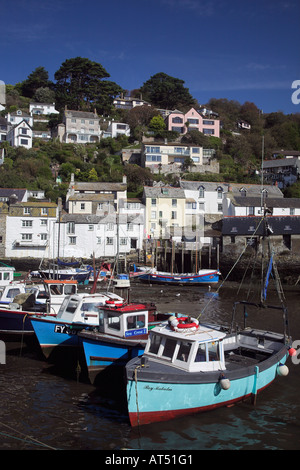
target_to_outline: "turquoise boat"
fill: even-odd
[[[126,389],[129,418],[132,426],[138,426],[172,419],[181,416],[214,409],[223,406],[228,406],[240,401],[251,398],[255,403],[257,395],[278,378],[288,375],[287,358],[297,353],[291,346],[292,340],[289,333],[288,314],[272,250],[269,243],[270,262],[266,274],[266,278],[259,302],[238,301],[234,303],[230,328],[209,324],[200,324],[198,318],[184,317],[178,318],[172,317],[164,324],[156,327],[151,331],[143,355],[128,362],[126,366]],[[282,313],[284,330],[280,333],[249,327],[245,324],[255,308],[256,319],[267,314],[269,309]],[[279,299],[278,305],[266,305],[266,294],[271,272],[274,277]],[[265,233],[268,228],[267,223]]]
[[[286,341],[284,335],[248,328],[238,332],[227,333],[210,325],[198,325],[196,319],[186,319],[186,323],[178,323],[178,319],[171,318],[166,324],[155,327],[151,332],[143,355],[128,362],[126,367],[128,411],[131,425],[135,426],[168,420],[181,416],[209,410],[222,406],[227,406],[250,397],[255,400],[257,394],[273,382],[276,377],[285,375],[289,372],[285,363],[289,355],[290,341]]]

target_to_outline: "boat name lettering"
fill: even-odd
[[[172,388],[168,387],[159,387],[161,386],[152,387],[148,385],[147,385],[143,388],[148,390],[151,391],[155,390],[160,391],[172,391]]]
[[[140,328],[142,329],[138,329],[127,331],[125,331],[125,337],[130,337],[134,336],[147,334],[147,329],[145,328]]]

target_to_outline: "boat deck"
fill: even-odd
[[[227,351],[225,354],[225,358],[226,370],[230,371],[233,370],[239,369],[242,367],[247,367],[255,365],[269,357],[270,353],[264,351],[244,348],[240,348],[239,350],[235,350],[235,352],[231,351]]]

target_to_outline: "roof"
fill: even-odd
[[[98,194],[92,193],[75,193],[75,194],[69,197],[69,201],[94,201],[99,202],[114,201],[114,195],[110,193],[96,193]]]
[[[294,157],[292,158],[285,158],[272,160],[268,160],[263,162],[263,168],[271,168],[286,167],[290,166],[294,167],[295,166],[299,166],[300,168],[300,161],[298,157]]]
[[[270,197],[283,197],[283,194],[279,187],[275,185],[268,185],[264,184],[262,190],[262,188],[261,184],[250,184],[234,183],[230,183],[228,186],[228,191],[232,193],[234,193],[241,194],[241,190],[245,189],[246,191],[246,197],[253,196],[260,196],[260,195],[262,191],[263,190],[267,190],[269,198]]]
[[[264,224],[261,222],[263,217],[255,216],[257,217],[246,216],[244,217],[225,217],[222,221],[222,235],[235,236],[246,236],[250,237],[254,235],[262,236],[264,231]],[[300,216],[268,216],[266,219],[269,227],[272,229],[272,235],[300,234]]]
[[[14,195],[16,195],[19,202],[21,202],[26,194],[27,190],[25,189],[7,188],[0,188],[0,198],[9,198]]]
[[[228,191],[228,183],[213,182],[209,182],[203,181],[205,182],[197,181],[189,181],[181,180],[180,184],[181,188],[182,188],[186,190],[198,190],[202,187],[207,191],[215,191],[219,188],[221,187],[224,191]]]
[[[127,188],[127,184],[122,182],[75,182],[70,184],[75,191],[99,191],[97,192],[104,191],[125,191]]]
[[[264,200],[268,208],[300,208],[300,198],[272,198],[268,197]],[[236,196],[231,198],[233,205],[243,207],[260,207],[262,202],[260,197],[250,197]]]
[[[181,188],[174,187],[170,186],[164,186],[160,187],[144,187],[144,194],[147,199],[149,197],[154,198],[185,198],[185,194],[183,189]]]
[[[65,110],[65,116],[68,117],[87,118],[96,119],[100,119],[96,113],[92,112],[81,111],[71,110]]]

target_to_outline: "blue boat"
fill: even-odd
[[[101,310],[98,329],[89,330],[83,330],[77,334],[82,342],[89,378],[92,383],[94,383],[98,375],[107,368],[113,366],[114,370],[123,368],[128,361],[132,358],[141,355],[144,351],[146,344],[149,330],[156,325],[167,318],[166,314],[157,313],[155,306],[153,304],[133,303],[125,303],[122,305],[106,304]]]
[[[171,419],[182,416],[233,404],[251,397],[254,404],[258,394],[268,386],[278,377],[286,376],[288,372],[286,361],[288,357],[297,354],[291,346],[292,342],[289,332],[288,315],[275,261],[272,254],[265,283],[258,302],[239,301],[234,303],[231,326],[227,328],[218,325],[200,324],[198,318],[184,317],[178,318],[172,317],[165,323],[152,329],[143,355],[128,362],[126,366],[126,374],[127,384],[126,389],[129,418],[132,426],[138,426]],[[257,319],[257,308],[260,316],[267,315],[270,309],[282,313],[284,331],[280,333],[248,327],[246,323],[254,308]],[[272,271],[279,298],[278,305],[266,305],[266,291]],[[273,254],[270,243],[268,253]],[[265,233],[268,233],[267,223]]]
[[[55,317],[47,315],[41,316],[31,316],[31,323],[36,336],[45,357],[48,359],[54,350],[63,350],[75,348],[81,345],[81,338],[77,335],[82,329],[98,327],[99,323],[99,316],[101,313],[101,308],[108,302],[112,302],[115,306],[117,302],[122,304],[124,299],[113,293],[98,293],[96,294],[77,294],[66,296],[56,316]]]
[[[185,285],[209,285],[218,283],[220,274],[218,270],[214,270],[204,269],[198,271],[198,273],[190,273],[174,274],[167,272],[158,271],[153,269],[148,272],[139,275],[138,279],[143,282],[147,282],[153,284]]]

